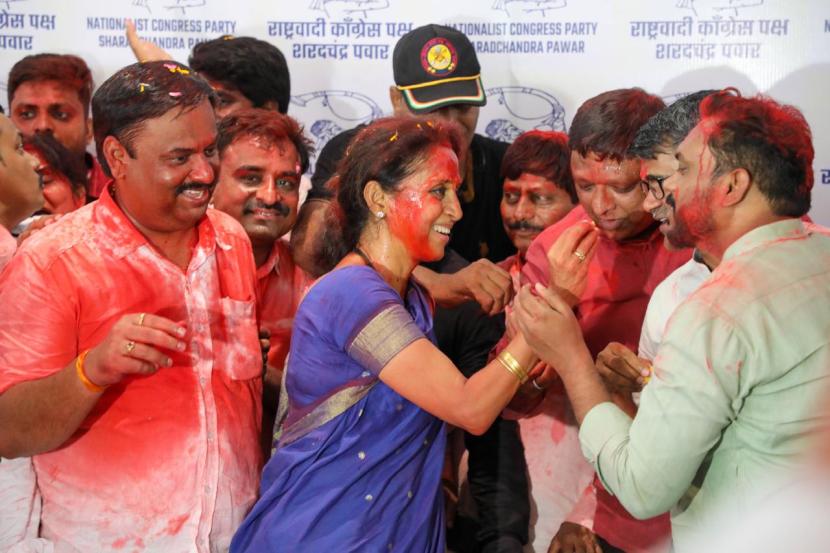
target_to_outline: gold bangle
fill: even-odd
[[[511,353],[504,349],[497,357],[498,361],[510,372],[515,375],[521,384],[526,383],[529,377],[527,373]]]
[[[516,377],[520,384],[525,384],[526,378],[512,366],[507,363],[502,357],[497,357],[498,361],[502,364],[505,369]]]
[[[84,362],[89,350],[87,349],[80,353],[75,363],[76,373],[81,382],[88,391],[95,393],[102,393],[106,388],[106,386],[101,386],[96,384],[89,379],[85,373],[84,366]]]
[[[530,378],[527,372],[510,352],[504,349],[500,354],[500,355],[506,363],[512,366],[513,370],[516,374],[521,375],[521,380],[523,384]]]

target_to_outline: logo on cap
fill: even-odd
[[[448,39],[437,37],[428,41],[422,48],[420,57],[422,66],[425,71],[431,75],[440,77],[451,74],[458,67],[458,54],[454,46]]]

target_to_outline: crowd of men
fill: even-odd
[[[649,552],[694,550],[727,503],[730,513],[747,512],[816,452],[827,423],[830,325],[830,240],[825,229],[809,221],[813,150],[809,126],[797,110],[766,98],[742,98],[737,90],[704,90],[666,105],[659,97],[637,88],[611,90],[584,101],[566,133],[531,130],[509,145],[475,134],[479,109],[486,101],[478,60],[468,37],[448,27],[425,25],[402,37],[394,50],[390,99],[396,116],[452,119],[464,131],[468,146],[458,195],[464,216],[454,229],[445,258],[413,273],[436,300],[435,331],[439,346],[468,377],[480,368],[521,328],[551,368],[522,388],[507,411],[482,435],[452,434],[445,479],[450,548],[460,552]],[[132,35],[139,63],[120,69],[95,91],[87,63],[74,55],[38,54],[18,60],[8,76],[8,116],[0,115],[0,517],[0,551],[223,551],[256,498],[261,469],[270,452],[282,371],[289,350],[292,318],[305,292],[321,274],[318,264],[333,210],[338,164],[358,128],[337,135],[319,152],[306,201],[300,204],[300,187],[313,153],[300,125],[287,114],[291,76],[280,50],[259,39],[224,37],[196,45],[186,66]],[[429,44],[445,44],[455,57],[452,77],[429,69],[423,53]]]

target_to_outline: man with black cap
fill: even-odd
[[[508,145],[475,133],[480,107],[486,104],[486,96],[482,84],[479,65],[473,45],[463,33],[448,27],[430,24],[415,29],[403,36],[395,46],[393,54],[393,68],[395,84],[388,89],[395,116],[422,115],[452,120],[461,125],[471,149],[461,168],[465,180],[458,194],[464,216],[454,227],[449,247],[471,262],[484,257],[496,263],[516,252],[500,223],[501,182],[498,176],[501,160]],[[336,136],[321,151],[312,181],[314,187],[322,186],[335,170],[348,142],[357,130],[353,129]]]
[[[468,377],[486,364],[489,352],[503,332],[503,320],[484,314],[474,300],[490,315],[500,312],[513,293],[509,273],[493,264],[516,251],[501,224],[500,207],[502,184],[499,178],[501,160],[508,146],[475,133],[480,107],[487,102],[473,45],[464,34],[449,27],[430,24],[412,30],[397,42],[393,55],[394,85],[388,89],[395,116],[421,116],[453,120],[461,126],[469,145],[468,157],[460,162],[464,180],[458,194],[464,216],[454,226],[447,256],[440,262],[416,269],[416,276],[430,291],[440,306],[435,315],[435,331],[439,346]],[[520,552],[528,538],[529,504],[524,453],[515,421],[499,420],[481,437],[465,434],[465,445],[469,452],[468,482],[477,507],[480,528],[476,533],[476,550],[487,552]],[[312,190],[322,189],[333,174],[352,137],[359,131],[358,127],[335,136],[320,152],[312,181]]]
[[[475,133],[480,107],[487,102],[481,82],[480,68],[473,46],[464,34],[449,27],[431,24],[413,29],[399,40],[393,51],[393,69],[395,84],[388,89],[395,116],[425,116],[453,120],[462,127],[469,144],[467,160],[461,160],[461,170],[464,181],[458,193],[464,217],[454,226],[450,240],[448,257],[456,258],[464,269],[440,267],[434,272],[423,267],[416,268],[415,276],[428,288],[439,305],[454,306],[469,300],[476,300],[487,314],[500,313],[512,297],[512,284],[508,273],[494,264],[516,251],[500,223],[500,204],[502,184],[499,178],[500,164],[508,144],[492,140]],[[312,189],[321,189],[333,174],[351,139],[358,131],[358,127],[343,132],[330,140],[320,152],[312,179]]]

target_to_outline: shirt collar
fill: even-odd
[[[804,227],[803,222],[799,219],[787,219],[775,222],[757,227],[744,234],[730,245],[723,254],[722,263],[751,250],[765,245],[773,241],[803,238],[812,233]]]
[[[95,208],[94,217],[95,221],[104,227],[106,232],[101,236],[111,247],[114,255],[118,258],[122,258],[144,245],[151,246],[148,240],[134,225],[115,201],[111,193],[112,186],[104,189],[100,197],[94,204]],[[209,256],[216,244],[225,251],[232,246],[217,233],[208,216],[203,216],[197,226],[198,238],[196,247]]]
[[[279,266],[281,249],[280,246],[280,239],[276,240],[268,257],[263,265],[257,267],[256,274],[257,281],[269,275],[273,269],[275,274],[279,274]]]

